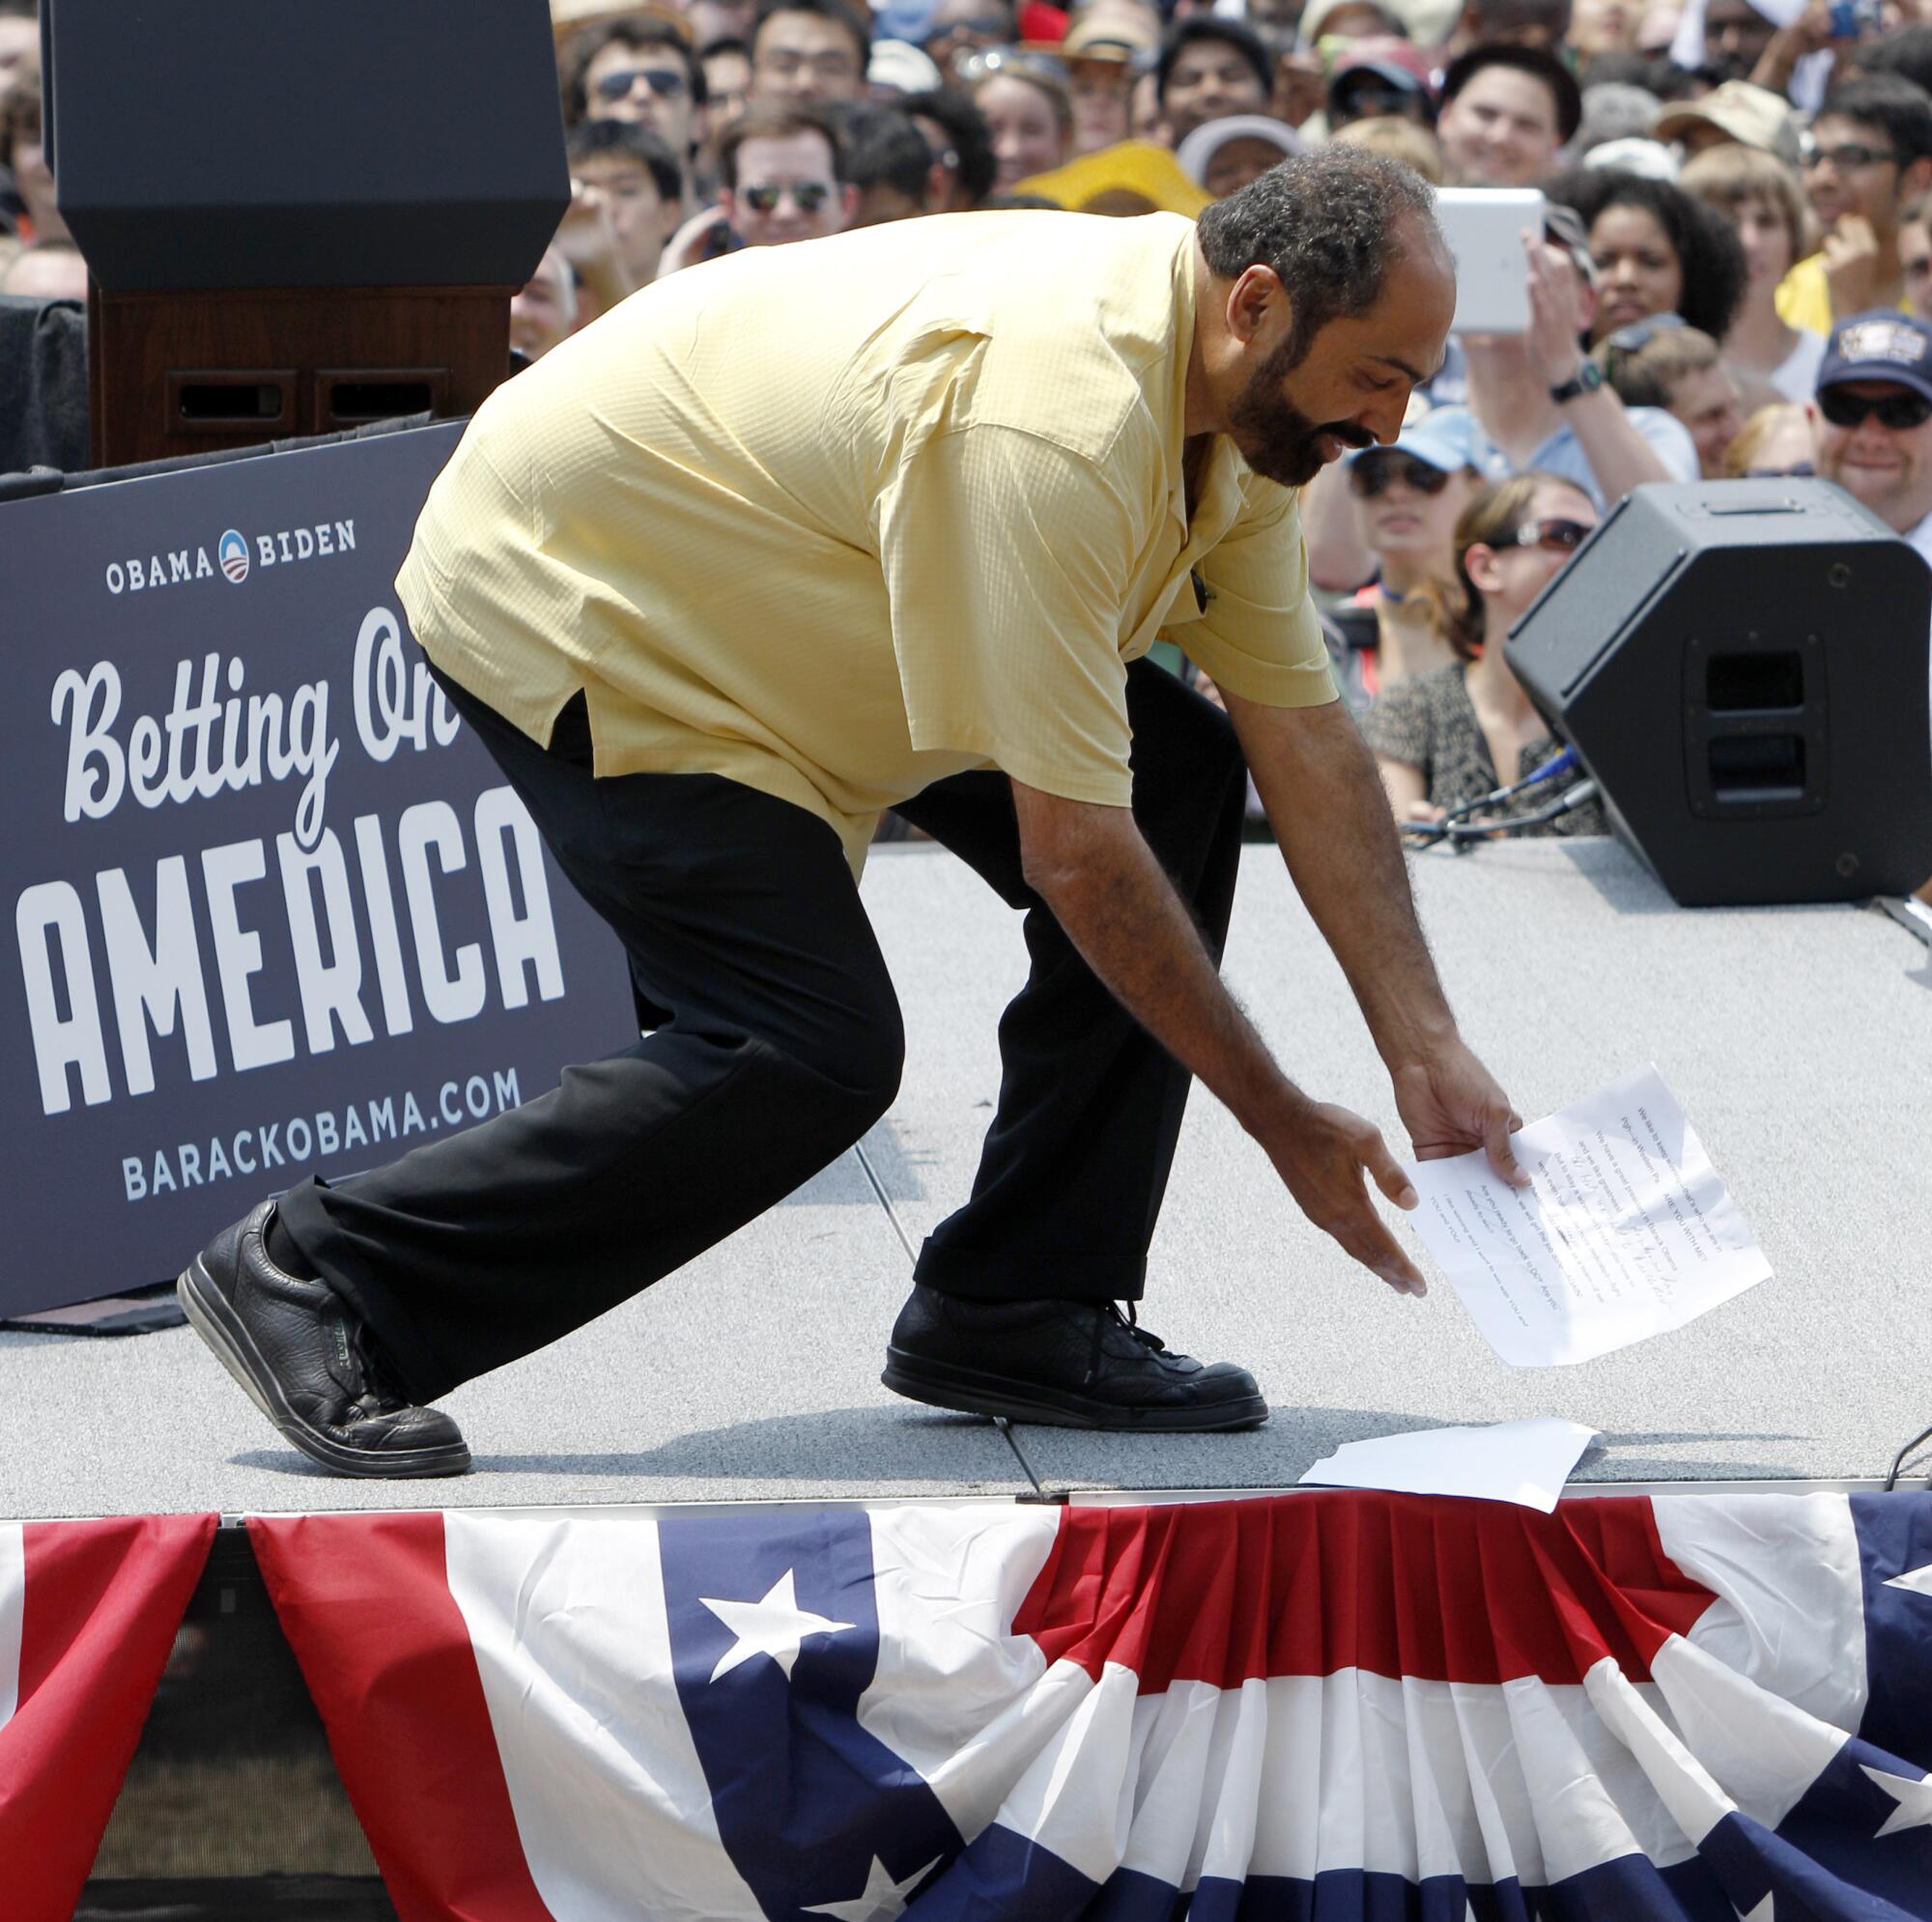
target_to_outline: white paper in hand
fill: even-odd
[[[1517,1190],[1496,1175],[1482,1151],[1409,1166],[1421,1203],[1410,1220],[1497,1355],[1512,1366],[1536,1367],[1582,1362],[1680,1326],[1769,1277],[1770,1267],[1670,1091],[1649,1064],[1602,1091],[1519,1132],[1511,1142],[1534,1186]]]
[[[1471,1497],[1506,1501],[1550,1512],[1580,1456],[1603,1438],[1584,1425],[1554,1418],[1536,1418],[1475,1427],[1453,1427],[1344,1444],[1331,1456],[1317,1461],[1298,1479],[1305,1484]]]

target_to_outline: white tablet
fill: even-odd
[[[1520,334],[1526,330],[1529,315],[1523,232],[1543,233],[1545,196],[1534,188],[1442,188],[1435,194],[1435,212],[1455,259],[1459,286],[1453,327],[1458,334]]]

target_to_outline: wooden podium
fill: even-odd
[[[534,270],[569,201],[548,0],[466,0],[459,21],[437,0],[157,0],[130,14],[124,0],[45,0],[46,135],[64,214],[89,266],[91,461],[103,467],[326,433],[414,413],[469,414],[509,371],[509,300]]]

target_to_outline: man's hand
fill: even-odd
[[[1365,1173],[1398,1205],[1415,1205],[1411,1186],[1372,1124],[1344,1109],[1312,1101],[1288,1080],[1220,981],[1190,917],[1125,808],[1071,802],[1012,781],[1025,876],[1099,978],[1152,1035],[1221,1100],[1267,1154],[1304,1214],[1398,1291],[1421,1295],[1426,1286],[1378,1216],[1365,1187]],[[1392,837],[1377,788],[1370,803]]]
[[[1419,1297],[1427,1293],[1426,1282],[1402,1250],[1375,1207],[1365,1186],[1365,1175],[1396,1205],[1411,1210],[1419,1203],[1414,1188],[1372,1123],[1340,1106],[1308,1102],[1302,1097],[1278,1123],[1258,1131],[1258,1138],[1306,1218],[1398,1292]]]
[[[1511,1148],[1509,1136],[1523,1125],[1505,1093],[1466,1045],[1458,1039],[1393,1072],[1392,1080],[1397,1106],[1418,1160],[1443,1158],[1484,1147],[1496,1173],[1515,1186],[1528,1186],[1529,1180]]]

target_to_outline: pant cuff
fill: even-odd
[[[276,1204],[277,1215],[299,1250],[334,1292],[344,1300],[373,1335],[403,1390],[415,1405],[424,1405],[449,1392],[459,1381],[423,1338],[410,1315],[387,1288],[357,1272],[343,1238],[328,1217],[320,1177],[312,1177],[283,1195]]]
[[[935,1236],[926,1238],[913,1272],[916,1283],[956,1298],[985,1302],[1012,1302],[1054,1299],[1087,1302],[1138,1301],[1143,1297],[1147,1264],[1144,1257],[1131,1265],[1096,1262],[1090,1253],[1072,1249],[1044,1249],[1018,1256],[996,1256],[941,1243]]]

